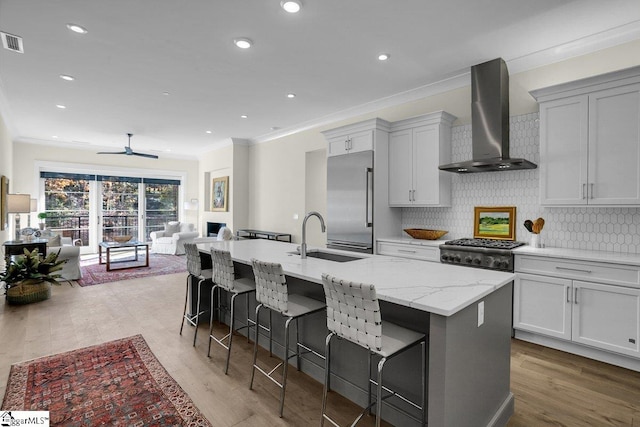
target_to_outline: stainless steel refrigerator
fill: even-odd
[[[328,157],[327,181],[327,248],[347,250],[373,254],[373,150],[336,156]]]

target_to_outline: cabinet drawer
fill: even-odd
[[[566,260],[554,259],[523,255],[515,255],[515,271],[525,273],[538,274],[556,277],[581,280],[640,288],[640,268],[634,266],[572,260]]]
[[[378,242],[377,247],[377,251],[379,255],[387,255],[407,258],[430,261],[439,262],[439,247],[435,246],[423,246],[406,244],[401,244],[385,242]]]

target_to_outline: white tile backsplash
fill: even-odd
[[[545,225],[541,234],[542,242],[548,247],[611,251],[623,253],[640,253],[640,208],[575,207],[557,208],[539,206],[539,170],[531,170],[464,174],[452,174],[452,206],[448,208],[403,208],[402,215],[403,228],[436,228],[450,231],[443,239],[473,237],[474,206],[516,206],[516,240],[528,242],[530,234],[522,225],[525,219],[545,218]],[[510,156],[525,158],[539,164],[538,113],[510,117]],[[452,127],[452,163],[471,159],[471,124]]]

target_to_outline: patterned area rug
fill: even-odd
[[[132,337],[12,365],[5,396],[2,405],[2,410],[27,410],[50,411],[51,425],[78,426],[99,425],[146,426],[211,426],[187,395],[157,360],[140,334]]]
[[[186,272],[186,256],[155,254],[150,254],[150,258],[149,267],[128,268],[107,272],[105,264],[98,264],[97,258],[81,262],[82,279],[76,282],[81,286],[90,286],[104,283],[150,276],[163,275],[182,272]],[[118,268],[124,266],[119,263]]]

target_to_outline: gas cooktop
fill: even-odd
[[[449,245],[467,247],[487,248],[504,249],[510,250],[520,246],[524,245],[524,243],[515,241],[505,240],[486,239],[472,238],[465,238],[461,239],[452,240],[444,242],[444,245]]]

